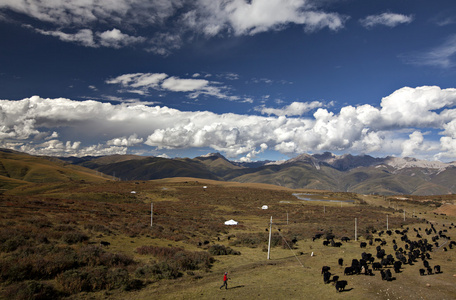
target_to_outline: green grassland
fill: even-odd
[[[374,271],[375,276],[356,275],[344,276],[343,270],[355,258],[360,259],[363,251],[375,254],[376,243],[362,250],[358,244],[371,238],[380,238],[386,242],[384,248],[388,254],[393,254],[393,238],[400,244],[400,234],[378,236],[378,232],[386,229],[387,217],[389,229],[407,230],[410,240],[418,240],[414,227],[426,238],[430,240],[424,233],[430,222],[439,230],[446,230],[447,236],[456,236],[455,217],[434,211],[444,203],[454,204],[454,195],[420,197],[405,196],[389,197],[311,190],[294,190],[273,185],[211,181],[192,178],[174,178],[149,181],[72,181],[52,183],[29,183],[4,190],[0,198],[0,299],[47,299],[52,298],[89,299],[362,299],[455,299],[456,249],[433,248],[430,261],[431,266],[441,264],[443,273],[434,275],[420,276],[418,270],[423,267],[420,260],[413,265],[404,265],[401,273],[392,275],[397,279],[390,282],[382,281],[378,271]],[[332,283],[324,284],[320,272],[323,265],[331,266],[331,272],[348,282],[347,291],[338,293]],[[338,242],[343,237],[351,238],[340,247],[322,246],[326,235],[333,235]],[[229,272],[229,290],[219,290],[225,270]],[[273,221],[270,260],[267,251],[270,221],[271,216]],[[298,200],[292,193],[305,193],[309,201]],[[236,226],[225,226],[224,221],[234,219],[240,223]],[[319,232],[324,235],[313,242],[312,237]],[[344,267],[337,265],[338,258],[344,258]],[[109,246],[101,246],[99,241],[110,242]],[[355,218],[357,227],[357,241],[355,241]],[[151,203],[153,203],[153,215],[151,227]],[[267,204],[268,210],[260,209]]]

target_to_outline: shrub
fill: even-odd
[[[18,284],[12,285],[7,288],[4,293],[3,293],[6,299],[30,300],[31,299],[37,300],[41,300],[54,299],[59,298],[59,293],[55,290],[53,286],[35,281],[31,281],[27,282],[23,282]]]
[[[39,253],[33,256],[33,266],[35,279],[43,279],[52,278],[58,274],[67,270],[75,268],[79,266],[78,258],[75,250],[69,247],[62,248],[57,248],[51,249],[46,253]]]
[[[106,275],[106,288],[109,289],[114,289],[123,287],[127,286],[130,282],[129,274],[127,270],[122,268],[116,268],[114,269],[109,269],[109,270]]]
[[[75,231],[75,228],[73,226],[67,225],[59,225],[55,227],[56,232],[57,231],[66,232]]]
[[[35,217],[27,221],[29,222],[29,223],[39,228],[41,228],[52,227],[52,223],[46,218],[42,217]]]
[[[29,261],[25,262],[19,263],[12,259],[8,260],[4,260],[0,265],[0,275],[1,281],[5,282],[13,282],[22,281],[30,278],[31,273],[32,275],[33,266]]]
[[[80,243],[84,241],[86,241],[90,238],[85,234],[77,231],[71,231],[73,232],[68,232],[62,235],[61,240],[66,243],[71,245],[72,244]]]
[[[177,265],[180,271],[195,270],[205,268],[209,268],[213,260],[210,255],[206,252],[200,252],[180,251],[173,256],[173,260]]]
[[[133,264],[134,262],[133,258],[127,255],[120,253],[115,253],[105,252],[101,254],[100,259],[100,264],[106,266],[112,267],[127,266]]]
[[[87,273],[83,272],[79,270],[70,270],[56,276],[55,280],[58,288],[64,292],[69,294],[73,294],[78,293],[84,291],[89,291],[89,286],[87,280]]]
[[[193,252],[184,250],[184,249],[176,247],[169,247],[147,246],[141,246],[136,249],[136,252],[142,255],[153,255],[163,260],[172,260],[174,265],[181,271],[201,269],[210,267],[210,266],[213,261],[212,257],[206,252],[200,251]]]
[[[212,255],[216,255],[214,256],[221,255],[239,255],[242,254],[238,251],[234,250],[229,247],[225,247],[224,245],[212,245],[208,250],[208,252]]]
[[[111,230],[103,225],[99,224],[86,224],[85,226],[84,224],[84,229],[87,229],[102,233],[107,234],[111,234],[112,232]]]
[[[144,286],[144,282],[142,280],[136,279],[132,279],[134,280],[130,280],[124,287],[125,292],[126,291],[139,290],[143,288]]]
[[[268,244],[268,235],[267,235],[263,233],[244,233],[236,235],[236,240],[230,243],[230,245],[234,246],[238,245],[250,247],[255,248],[259,246],[259,245],[263,245]],[[282,237],[277,233],[273,233],[271,237],[271,246],[274,247],[278,245],[281,245],[282,239]]]
[[[113,253],[107,252],[102,249],[98,246],[89,245],[83,247],[78,251],[79,257],[80,262],[85,265],[90,266],[97,266],[101,265],[109,267],[127,266],[133,264],[134,260],[130,256],[123,254]]]
[[[170,261],[166,261],[168,262],[161,262],[153,265],[152,268],[152,274],[158,279],[175,279],[181,276],[182,276],[182,274],[178,269],[177,265]]]
[[[150,265],[146,264],[139,267],[135,270],[135,277],[142,278],[146,278],[151,277],[154,273],[154,269],[153,265]]]
[[[172,257],[177,253],[183,251],[183,248],[175,247],[169,247],[149,246],[141,246],[136,249],[136,253],[143,255],[151,255],[162,258],[168,258]]]
[[[78,253],[79,261],[83,264],[89,266],[93,266],[100,265],[100,257],[105,251],[98,246],[90,245],[89,245],[81,247],[82,248],[78,249]]]
[[[165,279],[174,279],[179,277],[183,274],[179,272],[176,264],[170,261],[165,261],[157,263],[150,265],[145,265],[141,266],[135,270],[135,276],[141,278],[152,278],[156,280]]]
[[[129,282],[129,274],[127,270],[121,268],[115,269],[109,269],[103,266],[99,266],[94,268],[87,268],[75,270],[70,270],[60,274],[55,278],[59,288],[64,292],[71,294],[82,292],[91,292],[106,289],[114,289],[126,286]]]
[[[13,235],[15,236],[10,236],[10,238],[6,239],[0,245],[0,251],[5,252],[12,252],[14,251],[21,246],[27,244],[27,241],[25,237],[21,235]]]

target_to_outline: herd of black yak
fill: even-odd
[[[371,249],[375,246],[375,254],[363,252],[359,259],[353,259],[350,264],[344,268],[344,276],[356,275],[375,276],[374,271],[379,271],[382,280],[391,281],[396,279],[390,270],[393,269],[395,274],[400,273],[402,268],[406,265],[422,264],[422,268],[419,269],[419,275],[422,276],[442,273],[441,266],[437,265],[431,266],[429,262],[432,252],[438,250],[446,251],[453,248],[456,244],[447,234],[447,229],[437,231],[433,224],[427,222],[427,227],[422,232],[421,227],[410,232],[408,227],[402,230],[372,231],[372,235],[377,234],[378,238],[372,238],[367,242],[360,242],[360,248],[367,249],[368,243]],[[325,285],[332,282],[338,292],[343,292],[348,284],[347,280],[340,280],[340,276],[332,274],[330,266],[323,266],[321,272]],[[401,240],[392,239],[394,253],[387,254],[384,248],[386,241],[381,237],[385,234],[392,237],[397,237]],[[324,246],[341,247],[343,243],[334,241],[334,235],[328,234],[323,242]],[[344,258],[338,258],[338,265],[344,267]],[[318,234],[314,236],[313,241],[322,238],[323,234]],[[350,239],[348,237],[344,237],[340,240],[347,243]],[[412,240],[408,238],[413,235],[418,239]],[[448,229],[450,229],[454,226],[452,222]]]

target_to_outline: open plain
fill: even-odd
[[[97,183],[76,182],[31,184],[6,190],[0,198],[1,294],[4,299],[38,299],[57,298],[82,299],[367,299],[455,299],[456,249],[451,242],[456,235],[453,195],[420,197],[401,196],[390,197],[306,190],[294,190],[270,185],[233,183],[187,178],[175,178],[150,181],[108,181]],[[383,280],[379,270],[373,270],[372,275],[344,275],[345,268],[351,266],[353,259],[360,260],[363,252],[372,254],[375,262],[381,262],[376,256],[378,246],[397,260],[396,252],[399,247],[407,253],[403,235],[410,241],[426,240],[433,247],[422,253],[432,269],[439,264],[442,272],[422,275],[423,259],[419,257],[411,263],[402,264],[399,273],[394,272],[392,265],[383,266],[392,272],[392,281]],[[337,292],[333,281],[334,275],[348,283],[344,291]],[[322,266],[330,266],[330,283],[323,283]],[[228,290],[220,290],[224,272],[229,273]],[[239,224],[234,226],[224,225],[225,221],[233,219]],[[293,193],[306,194],[306,200],[299,200]],[[269,232],[271,236],[270,260],[268,256]],[[359,246],[363,241],[367,244],[364,249]]]

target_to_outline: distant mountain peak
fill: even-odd
[[[287,161],[285,162],[288,163],[304,162],[312,164],[317,170],[320,170],[320,167],[319,160],[313,157],[312,155],[308,154],[302,154],[298,156]]]
[[[216,157],[226,159],[224,156],[217,152],[215,153],[209,153],[204,155],[198,156],[202,158]]]
[[[415,158],[405,157],[404,158],[398,157],[394,157],[388,156],[385,160],[384,164],[393,167],[397,169],[412,168],[422,168],[435,169],[442,170],[450,166],[456,166],[456,163],[446,163],[438,161],[432,161],[420,160]]]

